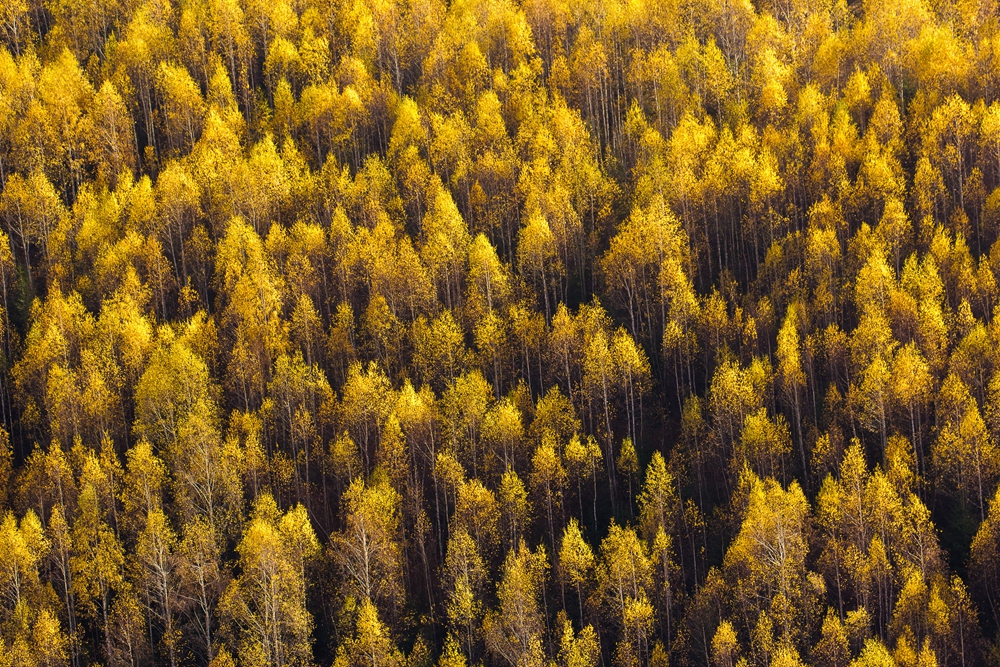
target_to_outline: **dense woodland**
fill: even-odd
[[[969,667],[1000,662],[1000,6],[993,0],[3,0],[0,24],[0,666],[376,667]]]

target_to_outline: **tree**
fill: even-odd
[[[322,449],[317,446],[322,430],[323,421],[328,421],[334,409],[334,397],[324,374],[316,364],[306,365],[301,352],[297,352],[293,355],[282,354],[275,360],[271,381],[268,385],[268,392],[271,403],[271,414],[278,438],[286,447],[295,467],[295,485],[297,496],[309,500],[312,494],[313,478],[311,465],[315,459],[322,459]]]
[[[203,645],[203,656],[208,664],[215,658],[215,628],[216,606],[226,584],[226,572],[222,565],[218,533],[203,519],[197,518],[184,524],[184,531],[177,549],[177,575],[179,579],[178,596],[188,605],[188,613]]]
[[[470,319],[478,320],[484,313],[491,313],[495,310],[501,311],[512,294],[512,277],[508,268],[500,259],[495,248],[484,234],[477,234],[469,245],[468,256],[467,292],[465,298],[465,308],[470,314]]]
[[[684,290],[686,258],[684,254],[684,235],[679,222],[661,199],[657,198],[644,208],[636,207],[612,239],[608,252],[602,259],[602,266],[608,277],[610,290],[623,302],[628,313],[632,336],[651,345],[657,345],[661,334],[666,325],[666,315],[679,316],[687,306],[684,302],[688,297]]]
[[[736,664],[736,659],[739,653],[740,646],[732,623],[727,620],[720,623],[712,640],[712,659],[716,667],[732,667]]]
[[[121,499],[126,519],[124,523],[133,531],[140,532],[151,512],[158,511],[162,512],[163,492],[167,473],[165,463],[154,453],[149,440],[142,439],[126,453],[127,464],[124,478]]]
[[[497,590],[498,608],[487,613],[483,622],[483,635],[488,651],[495,659],[511,666],[538,661],[542,658],[542,637],[545,629],[543,611],[539,603],[546,576],[548,563],[544,548],[540,546],[533,553],[522,539],[516,548],[510,550],[502,568],[502,577]]]
[[[892,336],[887,319],[880,313],[876,313],[865,317],[854,332],[855,346],[859,353],[857,354],[858,382],[852,386],[854,402],[857,404],[862,423],[870,430],[878,429],[883,449],[887,442],[890,408],[890,377],[892,356],[897,344]]]
[[[251,147],[246,161],[238,161],[233,175],[235,213],[244,217],[257,234],[269,237],[277,230],[271,223],[275,221],[282,205],[290,195],[291,183],[284,159],[291,156],[279,154],[271,135],[265,135]]]
[[[800,340],[798,330],[798,310],[790,306],[777,338],[779,363],[778,373],[786,396],[794,409],[795,417],[796,438],[799,445],[804,480],[809,480],[801,423],[800,391],[805,387],[806,377],[802,367],[800,349]]]
[[[492,557],[499,540],[498,527],[499,507],[493,492],[476,479],[465,482],[458,487],[453,520],[454,524],[467,530],[473,535],[481,552],[488,558]]]
[[[27,2],[17,2],[6,8],[3,17],[3,29],[5,40],[10,50],[19,56],[22,46],[22,42],[27,42],[31,35],[28,15],[29,11],[29,6]]]
[[[480,451],[481,430],[484,418],[490,406],[492,391],[488,383],[478,370],[473,370],[458,377],[449,385],[442,398],[442,411],[444,418],[445,436],[453,447],[462,455],[463,463],[472,470],[473,476],[478,476],[480,461],[483,455]]]
[[[508,468],[501,478],[499,492],[504,527],[505,547],[508,551],[513,548],[519,543],[527,529],[528,522],[532,507],[528,498],[528,494],[522,481],[514,469]]]
[[[166,649],[169,662],[172,667],[176,664],[179,635],[176,620],[179,603],[177,590],[176,561],[174,554],[176,547],[176,537],[164,513],[159,508],[148,511],[145,527],[138,537],[136,555],[143,574],[147,598],[155,603],[155,609],[151,609],[150,617],[156,617],[161,626],[161,640]]]
[[[356,478],[342,497],[345,530],[332,538],[339,565],[344,575],[343,586],[358,599],[368,599],[395,615],[404,599],[399,538],[398,493],[381,477],[367,485],[361,478]]]
[[[1000,518],[1000,507],[995,496],[990,502],[989,511],[986,518],[981,524],[971,544],[970,565],[970,573],[974,588],[980,598],[986,601],[986,606],[995,623],[997,623],[997,605],[998,585],[1000,585],[1000,565],[996,557],[996,545],[1000,537],[998,522]]]
[[[314,621],[306,606],[307,577],[306,567],[319,551],[319,545],[301,504],[282,515],[270,494],[261,494],[255,503],[252,515],[237,548],[241,573],[229,583],[221,602],[222,613],[229,623],[231,632],[240,649],[240,656],[250,664],[271,665],[308,665],[312,661],[310,637]]]
[[[449,538],[444,569],[447,617],[453,633],[461,639],[467,660],[472,661],[476,654],[478,629],[482,608],[482,598],[487,578],[487,571],[476,543],[464,528],[457,528]]]
[[[974,398],[969,393],[968,389],[960,379],[951,373],[941,387],[938,420],[941,425],[938,437],[932,447],[932,463],[942,480],[946,480],[958,494],[957,500],[964,508],[970,505],[979,512],[981,521],[985,519],[988,496],[1000,471],[997,448],[985,426]],[[973,495],[970,502],[966,494]]]
[[[348,370],[348,378],[341,391],[341,420],[343,425],[360,448],[366,472],[372,469],[375,445],[390,411],[393,395],[389,381],[384,372],[376,363],[370,362],[364,369],[360,363],[352,363]]]
[[[550,301],[550,286],[561,273],[563,269],[555,250],[552,232],[546,219],[540,212],[535,212],[528,220],[526,225],[519,231],[518,248],[518,265],[521,271],[536,284],[540,284],[545,309],[546,321],[550,319],[556,298],[556,287],[552,285],[552,297]]]
[[[673,539],[682,517],[682,509],[675,478],[667,469],[664,459],[659,452],[654,452],[646,469],[643,487],[638,497],[638,502],[640,513],[639,524],[642,535],[649,546],[652,558],[655,562],[656,602],[659,608],[659,615],[666,626],[666,639],[669,643],[671,639],[674,610],[681,591],[677,577]]]
[[[650,388],[652,374],[650,364],[644,351],[629,334],[619,327],[613,336],[611,344],[611,351],[617,371],[617,389],[626,407],[626,418],[628,426],[629,438],[633,443],[639,443],[643,432],[643,398]]]
[[[404,664],[403,656],[391,640],[388,629],[380,619],[377,609],[369,599],[365,598],[361,603],[357,616],[354,634],[338,648],[337,656],[333,664],[337,667],[396,667]]]
[[[476,324],[473,330],[476,346],[479,352],[481,369],[491,374],[496,398],[499,399],[503,386],[503,378],[506,358],[508,351],[506,324],[502,318],[494,313],[490,312],[483,316]]]
[[[110,622],[113,593],[124,584],[123,569],[125,558],[123,548],[111,527],[106,523],[104,510],[100,505],[97,490],[90,483],[81,489],[78,501],[77,515],[72,528],[72,539],[73,551],[70,561],[74,597],[83,614],[99,625],[103,639],[104,654],[110,661],[112,653],[113,630]]]
[[[537,504],[545,507],[548,521],[548,533],[550,537],[552,551],[556,550],[555,544],[556,528],[555,519],[557,513],[561,515],[562,511],[562,492],[567,480],[566,472],[559,453],[553,432],[546,432],[542,437],[542,442],[536,450],[532,458],[532,468],[530,476],[531,484],[538,498]]]
[[[73,581],[74,571],[73,566],[72,535],[70,527],[67,521],[64,506],[60,505],[53,508],[50,516],[48,529],[52,539],[52,559],[54,566],[56,585],[61,589],[69,638],[70,654],[73,664],[77,664],[79,647],[76,635],[77,618],[76,613],[75,588]]]
[[[7,226],[7,233],[18,240],[26,271],[29,290],[33,290],[35,276],[32,271],[31,248],[34,245],[39,248],[44,261],[43,267],[47,273],[50,258],[49,249],[49,241],[66,212],[64,204],[46,174],[40,170],[34,170],[27,179],[15,173],[9,179],[0,198],[0,211]]]
[[[228,371],[228,388],[233,395],[241,398],[245,409],[256,407],[263,396],[273,362],[287,348],[287,335],[280,316],[282,305],[280,276],[273,270],[273,266],[255,229],[237,216],[229,222],[216,254],[216,277],[226,305],[221,319],[223,328],[232,344]]]
[[[0,564],[0,589],[2,596],[5,622],[11,622],[16,614],[24,613],[24,606],[33,606],[40,602],[41,588],[41,581],[39,577],[39,565],[49,550],[50,544],[45,535],[44,529],[36,514],[30,509],[19,522],[11,511],[7,512],[0,527],[0,547],[4,556]]]
[[[845,666],[849,663],[851,652],[848,640],[847,631],[842,620],[831,606],[827,611],[822,623],[820,639],[812,650],[813,659],[819,664],[825,667],[836,667]]]
[[[914,343],[909,343],[901,349],[895,358],[893,396],[896,403],[907,410],[910,423],[911,437],[918,456],[918,471],[926,466],[924,460],[925,454],[922,442],[921,414],[926,405],[928,396],[931,392],[931,375],[927,363]]]
[[[604,419],[605,460],[608,464],[609,482],[613,506],[617,493],[614,448],[614,434],[611,422],[612,394],[616,381],[616,369],[609,345],[608,335],[603,328],[597,328],[586,344],[584,350],[584,385],[588,403],[601,406]]]
[[[166,457],[173,474],[174,498],[178,512],[186,521],[198,516],[205,518],[216,529],[232,529],[242,505],[242,486],[235,460],[237,455],[231,448],[232,441],[224,442],[220,433],[214,404],[200,398],[192,407],[190,412],[178,426],[177,438],[167,446]]]
[[[495,475],[500,469],[507,470],[523,458],[525,441],[523,415],[516,405],[508,398],[500,400],[483,416],[482,437],[488,455],[493,459],[491,468]]]
[[[589,595],[595,559],[593,552],[588,543],[584,540],[577,519],[571,519],[564,529],[559,554],[559,573],[562,585],[568,584],[576,589],[581,628],[583,627],[585,612],[585,602],[588,597],[584,594],[585,586]]]
[[[429,210],[422,220],[420,229],[422,242],[421,256],[444,296],[443,301],[449,309],[460,307],[462,297],[461,282],[466,265],[471,241],[468,229],[449,191],[436,182],[432,182],[427,199],[430,203]]]
[[[712,378],[708,398],[708,405],[715,431],[723,444],[722,456],[734,452],[749,416],[760,411],[763,407],[763,399],[767,392],[771,377],[771,369],[766,360],[755,358],[746,368],[734,360],[725,360],[717,366]],[[739,473],[739,469],[732,471]]]
[[[153,352],[145,371],[140,378],[135,392],[136,432],[163,448],[178,437],[179,427],[198,402],[208,400],[211,396],[212,387],[208,367],[204,359],[194,351],[183,341],[174,341],[168,346],[160,347]]]
[[[430,322],[422,316],[414,322],[412,335],[414,347],[413,363],[421,380],[438,390],[444,389],[466,370],[469,358],[469,354],[465,346],[464,333],[449,309],[444,311]]]
[[[648,638],[654,623],[654,612],[650,599],[653,586],[653,565],[649,558],[646,547],[632,528],[623,528],[613,523],[608,534],[600,544],[601,559],[595,570],[597,599],[595,603],[604,608],[609,621],[619,628],[622,638],[617,647],[617,661],[624,665],[641,664],[650,654]]]
[[[791,440],[787,423],[780,414],[773,420],[767,416],[766,408],[761,408],[755,412],[746,416],[732,464],[734,472],[748,466],[758,474],[773,477],[780,476],[783,470],[785,457],[792,451]]]
[[[114,188],[118,177],[123,171],[134,172],[138,165],[138,155],[135,139],[134,122],[125,102],[112,82],[106,81],[101,86],[93,101],[88,118],[97,139],[92,159],[97,164],[98,178]]]
[[[977,121],[967,102],[957,95],[951,95],[935,109],[930,119],[926,140],[929,156],[936,156],[947,169],[947,174],[952,177],[951,189],[959,207],[964,209],[965,184],[968,168],[967,146],[970,141]]]
[[[600,657],[600,645],[596,633],[591,625],[584,626],[579,633],[574,633],[571,622],[566,621],[563,626],[563,633],[561,638],[559,654],[560,664],[564,667],[594,667],[598,664]]]
[[[577,492],[580,508],[581,520],[583,513],[583,484],[589,480],[593,485],[592,493],[594,526],[598,526],[597,511],[597,469],[599,464],[603,465],[601,448],[593,436],[588,436],[586,442],[582,442],[575,433],[566,445],[564,452],[570,479],[577,479]]]
[[[111,611],[111,622],[114,627],[109,665],[133,665],[144,660],[151,660],[153,655],[148,632],[145,612],[150,612],[139,601],[132,587],[126,583],[116,596]]]
[[[742,476],[740,493],[747,494],[739,534],[727,550],[724,565],[724,573],[736,593],[734,611],[740,615],[748,633],[753,632],[759,618],[773,619],[779,643],[790,646],[806,637],[816,611],[817,588],[816,575],[806,570],[807,539],[809,528],[809,506],[801,489],[795,481],[785,490],[773,479],[762,480],[753,473],[746,470]]]

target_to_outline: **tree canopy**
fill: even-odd
[[[270,0],[8,0],[0,9],[0,667],[264,667],[772,667],[967,667],[1000,661],[1000,56],[1000,4],[995,0]]]

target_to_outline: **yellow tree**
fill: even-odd
[[[999,611],[998,607],[1000,591],[1000,561],[997,557],[997,550],[1000,543],[1000,503],[996,494],[991,501],[986,519],[981,523],[971,544],[970,563],[970,581],[978,597],[986,601],[988,612],[996,623]]]
[[[338,562],[344,577],[342,584],[347,592],[362,600],[367,599],[395,615],[404,599],[401,547],[399,543],[399,495],[383,477],[377,476],[373,483],[367,484],[359,477],[352,482],[342,499],[345,523],[343,531],[334,535],[332,539]]]
[[[163,510],[163,489],[166,483],[167,470],[162,460],[153,452],[153,446],[144,438],[125,453],[127,461],[121,499],[125,512],[123,524],[130,531],[139,532],[145,524],[150,512]]]
[[[106,81],[95,96],[88,114],[88,120],[93,129],[96,140],[91,159],[97,164],[98,179],[114,187],[118,177],[123,171],[134,172],[138,165],[138,158],[133,119],[119,91],[111,81]]]
[[[732,462],[733,473],[736,477],[745,465],[761,475],[776,477],[782,474],[785,459],[792,449],[791,440],[787,422],[780,413],[773,421],[767,414],[766,408],[761,408],[746,416],[741,433]]]
[[[276,359],[272,373],[272,379],[268,386],[268,392],[271,403],[271,414],[278,439],[286,445],[295,468],[296,493],[305,497],[308,505],[311,497],[313,478],[311,467],[313,460],[322,458],[322,447],[318,447],[320,439],[322,422],[326,420],[325,416],[332,413],[335,399],[324,374],[315,363],[307,366],[300,351],[296,351],[294,355],[282,354]]]
[[[524,453],[525,433],[522,413],[510,398],[503,398],[493,405],[483,418],[482,437],[487,455],[491,460],[490,468],[493,475],[498,476],[521,460]]]
[[[26,178],[16,173],[10,176],[0,197],[0,212],[6,224],[8,233],[17,239],[26,268],[29,289],[34,289],[34,280],[37,276],[32,273],[31,249],[33,245],[39,248],[44,262],[44,269],[48,271],[50,238],[55,231],[62,217],[66,215],[65,207],[51,182],[41,170],[35,170]]]
[[[593,551],[582,535],[579,524],[576,519],[572,517],[564,529],[559,554],[559,573],[562,586],[568,584],[576,589],[581,628],[583,627],[585,612],[585,602],[589,594],[592,583],[595,560]],[[565,596],[563,592],[564,602],[565,608]]]
[[[499,541],[499,505],[493,492],[478,479],[473,478],[460,484],[457,490],[454,513],[451,520],[454,527],[466,530],[475,540],[479,551],[488,561],[492,560]]]
[[[649,659],[650,652],[648,642],[649,636],[655,622],[655,614],[650,598],[654,587],[653,564],[649,558],[646,546],[633,529],[620,527],[613,522],[608,533],[600,545],[601,558],[595,570],[597,603],[604,608],[610,622],[619,629],[621,636],[616,652],[616,660],[624,667],[641,664]]]
[[[468,364],[469,355],[464,342],[464,332],[454,317],[450,309],[445,309],[442,313],[429,322],[422,316],[414,322],[412,332],[414,350],[413,363],[421,381],[440,391],[446,387],[465,371]]]
[[[134,396],[136,421],[135,431],[155,445],[165,447],[178,437],[180,425],[187,417],[199,401],[206,401],[211,397],[213,388],[205,360],[184,341],[167,339],[152,354],[149,362],[136,387]]]
[[[341,390],[340,419],[341,427],[346,429],[355,443],[360,447],[366,474],[372,469],[374,454],[379,438],[392,407],[394,396],[389,380],[382,368],[375,362],[369,362],[364,368],[360,362],[354,362],[348,367],[347,379]]]
[[[562,265],[556,253],[553,235],[546,218],[538,211],[529,216],[525,225],[520,231],[517,248],[518,266],[522,273],[540,287],[547,322],[550,319],[557,290],[555,283],[557,277],[561,275]],[[549,288],[551,283],[553,292],[550,299]]]
[[[163,510],[156,508],[148,512],[144,528],[138,537],[135,556],[141,569],[146,598],[150,603],[150,616],[159,622],[161,633],[161,640],[166,649],[168,661],[172,667],[177,664],[177,650],[180,639],[180,633],[176,621],[179,605],[178,582],[174,553],[176,549],[176,537]]]
[[[665,623],[667,646],[671,643],[674,608],[678,595],[678,585],[673,540],[678,531],[678,526],[682,516],[682,509],[675,476],[668,470],[661,452],[654,452],[646,468],[643,487],[637,499],[640,511],[639,526],[644,539],[651,548],[651,554],[655,560],[656,601],[660,607],[661,622]]]
[[[893,401],[908,413],[911,430],[911,438],[917,454],[918,472],[926,467],[921,424],[921,416],[931,394],[932,378],[928,364],[915,344],[911,342],[901,348],[894,358],[893,381]]]
[[[619,328],[612,337],[610,350],[616,369],[616,386],[626,408],[626,418],[628,426],[629,438],[633,443],[639,443],[643,430],[643,398],[650,388],[652,377],[650,363],[642,347],[623,328]]]
[[[510,269],[498,257],[496,249],[484,234],[477,234],[469,245],[468,254],[467,292],[465,298],[465,309],[470,315],[470,319],[477,320],[485,313],[491,313],[496,309],[502,311],[512,293]]]
[[[961,96],[953,94],[935,109],[929,120],[924,138],[924,151],[930,159],[944,167],[945,174],[950,177],[952,196],[960,209],[965,209],[965,191],[971,160],[968,154],[970,145],[974,142],[974,134],[979,123],[976,112]]]
[[[447,617],[452,630],[457,636],[461,637],[467,660],[471,663],[475,658],[479,623],[482,610],[482,600],[487,578],[487,571],[475,541],[463,527],[454,530],[449,539],[444,567]]]
[[[806,565],[810,519],[808,503],[798,483],[792,482],[786,490],[773,479],[762,480],[746,469],[741,477],[741,487],[737,493],[744,494],[742,521],[738,535],[727,550],[724,562],[724,575],[731,586],[733,611],[741,617],[743,627],[748,633],[755,632],[762,618],[773,624],[779,643],[785,646],[793,646],[803,641],[810,633],[820,590],[817,575],[808,571]],[[769,630],[766,642],[774,641]]]
[[[548,524],[548,532],[551,542],[551,548],[555,553],[556,521],[557,514],[561,520],[562,509],[563,490],[567,481],[567,476],[555,437],[554,432],[548,431],[542,434],[542,442],[534,452],[530,477],[530,481],[537,498],[537,504],[546,508]]]
[[[471,240],[467,226],[451,196],[449,190],[436,181],[432,181],[428,198],[430,206],[421,223],[421,256],[444,298],[444,302],[448,308],[457,308],[461,306],[462,291],[461,286],[467,262]]]
[[[287,330],[282,321],[282,281],[255,230],[241,218],[232,218],[218,246],[216,256],[216,278],[224,305],[220,324],[232,346],[228,364],[228,387],[231,393],[241,399],[246,410],[257,406],[270,379],[272,364],[288,346]]]
[[[209,664],[215,658],[216,606],[223,591],[225,570],[222,566],[220,540],[217,531],[204,519],[198,518],[185,523],[177,551],[177,574],[179,581],[178,597],[185,603],[186,610],[203,646],[199,648]]]
[[[377,609],[370,599],[365,598],[361,601],[357,616],[354,633],[338,647],[337,655],[333,663],[334,667],[400,667],[405,664],[404,657],[392,641],[389,629],[381,620]]]
[[[502,520],[504,527],[505,547],[509,550],[514,548],[519,542],[527,528],[531,509],[531,505],[523,482],[513,468],[508,468],[501,478],[498,493],[502,509]]]
[[[942,483],[942,490],[954,495],[963,508],[977,510],[981,521],[985,520],[988,500],[1000,472],[1000,451],[986,427],[976,402],[963,382],[955,374],[949,374],[940,390],[938,404],[938,436],[932,447],[932,466]]]
[[[445,435],[455,450],[463,455],[463,463],[472,470],[473,476],[478,476],[480,463],[483,457],[480,450],[481,432],[484,418],[491,404],[492,390],[489,384],[478,370],[473,370],[456,378],[448,387],[442,398],[442,412],[445,418]]]
[[[600,660],[600,643],[592,625],[583,626],[580,632],[574,634],[571,621],[566,620],[563,626],[563,633],[560,641],[559,660],[560,667],[596,667]]]
[[[240,655],[247,664],[285,666],[308,665],[312,663],[311,638],[313,619],[306,607],[308,581],[306,567],[319,551],[319,545],[303,506],[299,505],[283,514],[269,494],[261,494],[258,499],[236,551],[239,556],[240,575],[232,580],[226,590],[221,603],[223,615],[228,621],[240,649]]]
[[[612,401],[617,383],[617,369],[611,350],[611,337],[607,325],[607,316],[598,304],[593,309],[581,310],[580,316],[584,323],[583,370],[585,395],[591,410],[597,405],[603,414],[603,433],[605,444],[605,457],[607,464],[613,505],[617,495],[617,478],[615,469],[614,436],[612,425]]]
[[[682,281],[678,281],[672,273],[678,270],[682,273],[687,262],[686,238],[677,220],[662,199],[657,198],[644,208],[635,208],[626,222],[620,226],[602,260],[602,267],[607,276],[611,292],[624,304],[629,315],[630,329],[633,336],[655,347],[665,327],[668,314],[680,313],[680,305],[684,298]]]
[[[106,521],[104,509],[100,505],[97,491],[92,484],[87,484],[81,491],[78,501],[77,517],[73,523],[72,532],[73,553],[70,560],[74,596],[83,614],[98,624],[103,634],[105,656],[110,660],[112,655],[113,629],[110,622],[113,593],[124,585],[123,568],[125,559],[123,548],[111,527]]]
[[[796,437],[800,450],[803,475],[804,480],[809,479],[806,461],[805,444],[802,437],[800,395],[806,384],[806,378],[802,366],[800,345],[798,309],[794,306],[789,306],[784,322],[778,334],[777,342],[778,346],[777,352],[779,361],[778,373],[785,396],[794,409],[795,419]]]
[[[201,516],[211,525],[221,530],[238,530],[236,521],[242,508],[242,483],[237,465],[238,453],[231,448],[232,442],[223,440],[219,427],[217,409],[212,402],[200,398],[179,425],[176,439],[166,446],[166,461],[172,472],[174,499],[177,514],[187,521]]]
[[[712,378],[708,396],[708,406],[711,413],[713,426],[723,444],[722,456],[731,456],[739,444],[748,417],[763,409],[764,399],[769,389],[771,381],[771,367],[766,359],[755,358],[746,368],[736,360],[725,359],[717,366]]]
[[[17,614],[24,614],[29,607],[39,604],[42,582],[39,576],[39,566],[49,551],[51,545],[45,534],[44,528],[34,511],[30,510],[18,521],[12,512],[8,511],[0,525],[0,551],[3,555],[0,561],[0,588],[5,622],[14,621]]]
[[[498,661],[513,667],[524,664],[540,664],[545,625],[540,600],[548,569],[548,560],[542,545],[532,552],[522,540],[516,548],[510,550],[504,563],[497,593],[499,607],[486,614],[483,623],[483,635],[489,653]]]
[[[6,665],[66,665],[67,639],[60,627],[59,618],[49,606],[45,588],[38,567],[43,564],[51,545],[37,516],[30,509],[18,523],[12,512],[8,512],[0,525],[0,546],[3,550],[0,560],[0,617],[3,621],[3,630],[0,636],[1,664],[6,660]]]

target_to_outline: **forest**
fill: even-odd
[[[2,0],[0,17],[0,667],[971,667],[1000,664],[1000,2],[988,0]]]

